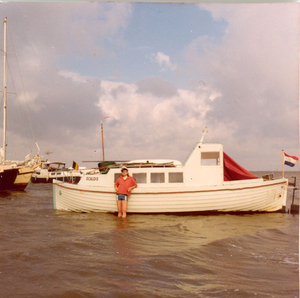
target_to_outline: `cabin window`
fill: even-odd
[[[117,180],[121,175],[121,173],[115,173],[114,176],[114,182],[118,181]]]
[[[164,173],[151,173],[151,183],[164,183],[165,181],[165,177]]]
[[[220,163],[220,153],[218,152],[201,152],[201,165],[219,165]]]
[[[169,183],[183,183],[183,173],[181,172],[176,173],[178,172],[174,173],[169,173]]]
[[[146,173],[133,173],[133,177],[136,181],[138,183],[145,183],[148,181],[146,180],[147,176]]]

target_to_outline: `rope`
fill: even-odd
[[[18,96],[18,92],[17,94],[16,88],[11,71],[10,67],[8,61],[7,64],[9,72],[12,82],[13,88],[17,98],[17,101],[20,115],[21,121],[23,124],[24,129],[26,127],[26,123],[24,119],[21,111],[21,107],[20,102]],[[26,128],[25,131],[28,147],[31,149],[29,141],[29,137]]]
[[[110,140],[106,135],[104,132],[104,136],[106,137],[106,140],[107,138],[112,148],[115,148],[115,146],[113,146]],[[123,159],[119,152],[115,149],[113,149],[117,154],[120,158],[120,160],[124,160]]]
[[[33,139],[36,140],[33,128],[32,122],[30,116],[30,111],[27,98],[27,95],[25,91],[25,87],[22,75],[20,69],[18,60],[15,49],[14,43],[11,35],[9,29],[8,31],[9,35],[13,49],[13,50],[15,57],[17,65],[17,66],[21,80],[23,90],[25,98],[25,101],[27,109],[29,123],[31,130],[32,136],[33,134]],[[30,146],[29,147],[30,149]]]

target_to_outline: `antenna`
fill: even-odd
[[[47,155],[47,156],[51,154],[52,153],[54,152],[48,151],[44,153]]]
[[[202,145],[204,138],[205,134],[208,133],[208,130],[206,126],[205,129],[201,132],[203,133],[201,138],[200,142]]]

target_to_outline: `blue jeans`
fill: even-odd
[[[117,200],[120,201],[128,201],[128,196],[126,195],[119,195],[121,194],[117,195]]]

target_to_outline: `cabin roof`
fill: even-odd
[[[63,165],[67,164],[63,162],[53,162],[47,161],[49,162],[43,162],[43,164],[49,165],[52,164]]]

